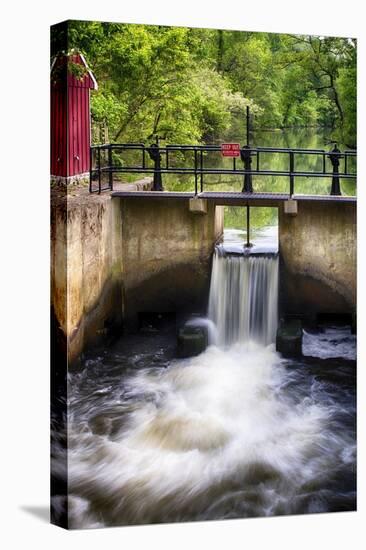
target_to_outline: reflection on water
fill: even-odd
[[[330,142],[330,131],[324,129],[308,128],[306,129],[292,129],[269,131],[253,131],[251,138],[251,145],[261,147],[317,149],[328,151],[334,146]],[[204,177],[204,191],[241,191],[243,184],[243,176],[211,175]],[[296,177],[295,182],[295,194],[329,194],[331,185],[331,178],[304,178]],[[289,178],[277,176],[253,176],[253,190],[259,192],[289,192]],[[260,153],[260,168],[267,170],[289,170],[289,154],[275,153]],[[165,190],[187,191],[194,191],[194,178],[187,176],[163,175]],[[296,154],[295,171],[322,171],[322,156]],[[207,153],[204,159],[204,166],[215,167],[232,168],[233,160],[221,158],[220,153]],[[354,179],[342,179],[341,184],[343,195],[356,195],[356,184]],[[239,143],[245,145],[245,132],[238,134],[238,129],[233,128],[230,134],[223,139]],[[348,165],[348,171],[356,171],[356,162],[355,158],[349,158]],[[327,171],[332,172],[332,167],[328,158],[325,163]],[[185,162],[193,166],[193,155]],[[184,166],[184,161],[182,157],[176,164]],[[341,150],[348,149],[342,144],[338,144]],[[237,160],[237,167],[242,166],[241,160]],[[253,168],[255,168],[255,160],[253,160]],[[343,161],[341,161],[341,169],[343,169]]]
[[[252,245],[250,249],[250,254],[267,253],[278,253],[278,225],[274,226],[268,226],[255,228],[250,231],[250,242]],[[231,228],[225,228],[222,241],[220,247],[227,253],[238,254],[242,254],[247,240],[247,234],[246,230]]]

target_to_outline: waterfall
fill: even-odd
[[[209,299],[208,316],[216,325],[217,329],[218,345],[226,346],[239,342],[254,340],[266,346],[275,341],[278,311],[278,254],[253,255],[247,254],[238,255],[228,254],[219,245],[215,250],[213,261]]]
[[[298,363],[302,368],[289,368],[270,343],[274,341],[277,321],[278,258],[276,254],[250,249],[250,254],[232,254],[219,245],[214,254],[209,305],[210,319],[194,317],[187,324],[206,327],[210,343],[217,342],[198,355],[182,359],[170,359],[172,347],[148,336],[127,335],[113,348],[86,361],[82,372],[68,373],[68,502],[69,528],[95,527],[322,512],[356,509],[355,472],[356,448],[354,431],[355,397],[351,386],[355,367],[336,362],[328,364]],[[327,357],[336,337],[344,353],[348,353],[344,334],[334,334],[334,328],[331,334],[308,334],[308,351]],[[64,459],[60,453],[58,467],[62,471]]]

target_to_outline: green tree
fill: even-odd
[[[244,115],[247,104],[255,115],[255,129],[270,128],[324,126],[332,129],[334,136],[352,146],[356,146],[356,40],[343,38],[306,36],[128,24],[70,21],[67,27],[67,47],[84,53],[99,82],[99,91],[92,94],[92,120],[108,127],[111,141],[147,141],[157,135],[168,141],[190,143],[223,139]],[[65,28],[52,41],[52,52],[56,53],[65,39]]]

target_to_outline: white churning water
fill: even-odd
[[[129,378],[118,391],[109,391],[100,405],[85,404],[71,420],[69,432],[69,473],[71,526],[81,527],[234,517],[262,516],[305,511],[326,511],[326,503],[311,501],[312,491],[317,488],[327,474],[338,471],[337,461],[352,463],[354,445],[346,433],[331,434],[325,427],[331,411],[317,403],[315,385],[308,395],[300,395],[293,401],[283,388],[290,382],[279,357],[272,348],[252,343],[245,345],[237,344],[228,351],[212,346],[200,356],[187,360],[174,362],[168,369],[146,368]],[[95,433],[97,420],[105,425]]]
[[[354,489],[335,485],[337,479],[343,480],[344,472],[352,472],[355,452],[355,444],[350,413],[353,402],[343,390],[337,398],[333,389],[304,368],[286,369],[286,363],[273,348],[277,319],[278,260],[276,256],[226,256],[216,251],[213,264],[209,309],[211,339],[216,335],[212,322],[216,324],[218,345],[211,345],[200,356],[159,364],[159,353],[135,356],[141,367],[126,375],[126,366],[136,361],[132,355],[114,359],[113,368],[102,359],[69,378],[69,511],[71,528],[212,519],[328,511],[332,509],[351,509],[354,504]]]

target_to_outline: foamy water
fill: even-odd
[[[351,433],[344,430],[336,431],[331,427],[340,412],[334,399],[325,399],[327,387],[314,379],[306,391],[295,370],[288,371],[273,346],[264,347],[252,342],[245,345],[237,345],[226,351],[212,346],[199,356],[191,359],[174,361],[166,368],[157,367],[145,368],[115,384],[80,397],[77,379],[70,380],[69,473],[71,527],[91,527],[126,524],[271,515],[328,510],[326,480],[338,475],[342,468],[352,469],[355,452],[355,443]]]
[[[305,330],[303,333],[303,354],[306,356],[318,357],[322,359],[325,359],[341,357],[351,360],[356,360],[356,336],[351,333],[351,327],[327,327],[323,332],[314,334]]]
[[[70,374],[68,382],[69,414],[68,445],[69,519],[71,528],[87,528],[120,525],[280,515],[355,509],[355,406],[354,365],[319,361],[319,366],[313,362],[284,360],[274,349],[273,343],[277,319],[277,257],[233,258],[225,253],[215,256],[211,285],[209,313],[211,319],[195,318],[189,322],[207,328],[210,345],[205,352],[191,359],[170,359],[167,351],[174,334],[167,341],[141,336],[137,343],[127,338],[120,340],[128,347],[122,352],[116,349],[89,360],[79,373]],[[322,335],[305,334],[305,349],[313,356],[323,346]],[[348,357],[351,342],[344,340],[338,350]]]

